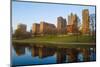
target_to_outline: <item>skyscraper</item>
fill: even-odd
[[[64,18],[60,16],[60,17],[57,18],[57,32],[61,34],[65,33],[66,31],[66,23],[67,23],[65,18],[64,20]]]
[[[88,9],[84,9],[82,12],[82,33],[85,34],[89,34],[90,30],[90,29],[89,26],[90,28],[89,23],[90,23],[89,20],[89,10]]]
[[[77,15],[72,13],[68,16],[68,22],[67,29],[67,33],[73,33],[71,34],[75,33],[78,33],[78,29],[77,24],[78,24],[77,19]]]

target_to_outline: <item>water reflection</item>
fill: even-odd
[[[25,54],[25,48],[22,47],[24,46],[20,46],[20,47],[16,45],[13,46],[13,47],[15,51],[17,56],[19,56]]]
[[[38,55],[39,50],[38,47],[34,46],[33,46],[29,49],[31,49],[31,53],[32,57],[38,56],[39,54]]]
[[[20,44],[15,44],[13,45],[12,54],[12,64],[15,65],[24,65],[33,64],[31,65],[40,64],[47,64],[62,63],[66,63],[79,62],[94,61],[96,60],[96,49],[94,48],[62,48],[49,46],[33,44],[28,44],[24,45]]]

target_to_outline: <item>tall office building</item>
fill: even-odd
[[[68,22],[67,29],[67,33],[73,33],[71,34],[75,33],[78,33],[78,29],[77,24],[78,24],[77,19],[77,15],[72,13],[68,16]]]
[[[67,23],[65,18],[64,20],[64,18],[60,16],[60,17],[57,18],[57,32],[61,34],[66,33],[66,25]]]
[[[90,24],[89,19],[89,10],[88,9],[84,9],[82,12],[82,33],[85,34],[89,34],[90,30],[90,29],[89,26],[90,28],[89,22]]]

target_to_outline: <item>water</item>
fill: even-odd
[[[96,59],[96,52],[95,48],[62,48],[47,46],[41,46],[43,45],[39,46],[38,44],[38,46],[33,44],[25,44],[27,45],[19,44],[14,44],[12,47],[12,56],[11,60],[12,59],[11,61],[12,65],[16,66],[25,65],[31,65],[46,64],[52,64],[63,63],[67,63],[80,62],[95,61]]]

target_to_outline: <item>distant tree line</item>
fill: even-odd
[[[16,29],[14,35],[13,33],[13,38],[18,39],[23,39],[30,38],[31,37],[31,33],[29,32],[24,32],[19,29]]]

